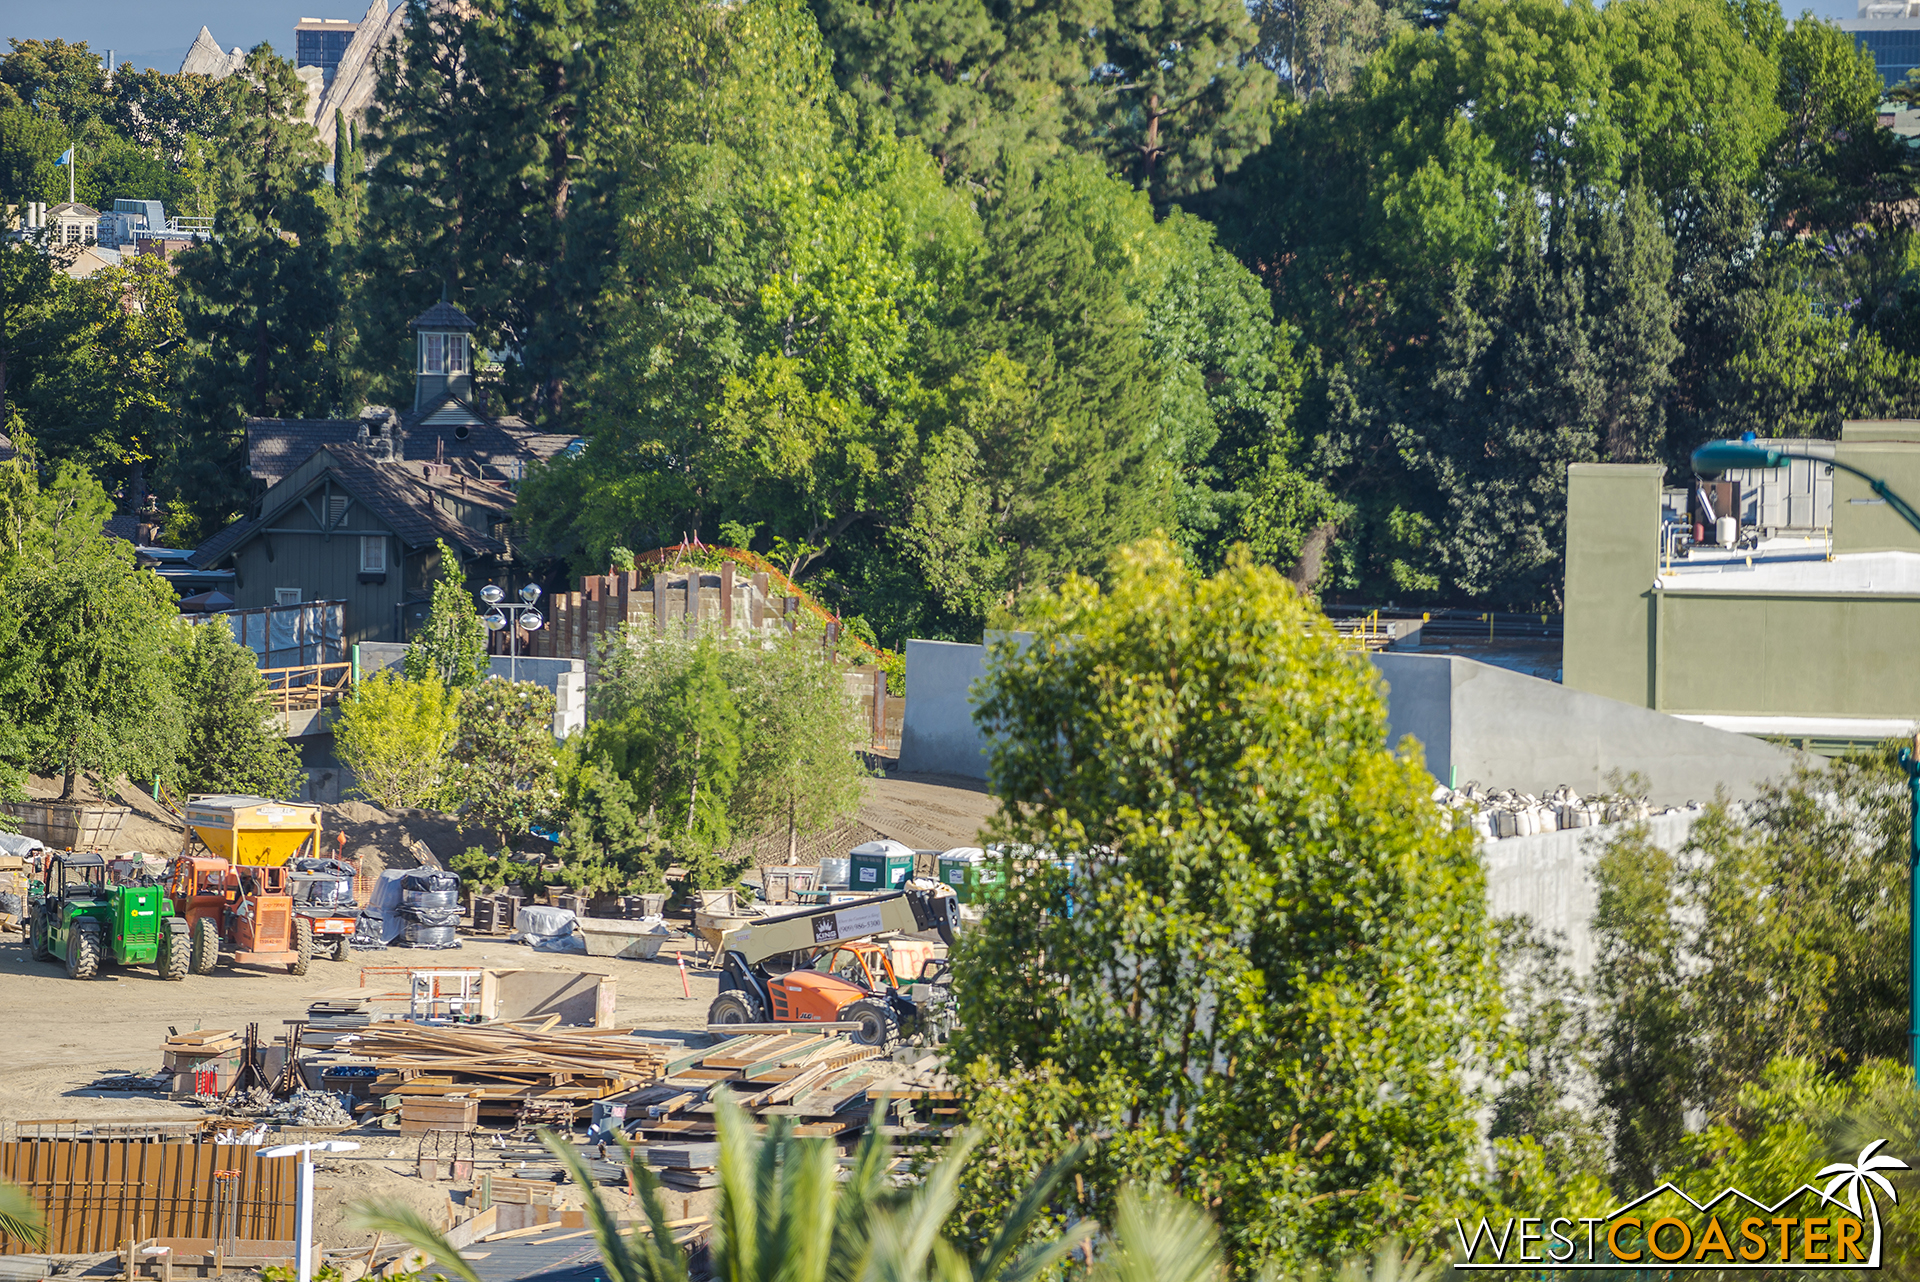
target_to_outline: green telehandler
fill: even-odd
[[[36,960],[62,960],[73,979],[93,978],[104,960],[125,966],[156,964],[165,980],[182,980],[188,972],[190,945],[186,920],[174,915],[163,885],[111,884],[105,861],[97,854],[58,852],[48,857],[43,893],[32,904],[27,934]]]

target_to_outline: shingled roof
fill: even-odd
[[[528,463],[550,459],[577,439],[575,434],[537,431],[515,416],[489,417],[449,395],[417,412],[398,416],[404,432],[402,456],[408,462],[445,462],[478,478],[496,481],[518,481]],[[364,422],[372,424],[375,419],[290,419],[254,418],[247,421],[249,471],[254,479],[270,486],[290,474],[317,450],[334,445],[355,445]],[[458,424],[432,424],[424,421],[449,404],[466,409],[477,422]]]
[[[410,328],[474,330],[476,324],[462,310],[443,299],[409,322]]]
[[[333,444],[323,447],[329,459],[325,474],[373,513],[408,547],[422,547],[442,538],[465,557],[505,554],[506,545],[462,522],[435,499],[442,494],[506,514],[512,512],[516,498],[506,487],[486,480],[450,474],[446,468],[428,463],[396,462],[380,458],[355,444]],[[230,524],[197,549],[192,560],[196,568],[209,568],[228,556],[251,535],[300,498],[300,493],[276,494],[277,484],[263,500],[260,516]]]

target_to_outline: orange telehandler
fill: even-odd
[[[933,930],[950,946],[959,904],[950,886],[936,885],[930,889],[917,888],[760,919],[723,936],[721,990],[709,1009],[708,1022],[713,1026],[770,1023],[854,1022],[853,1041],[891,1049],[905,1036],[919,1034],[931,1041],[942,1040],[951,1022],[951,991],[945,959],[928,960],[910,983],[902,984],[885,949],[871,938],[888,931],[909,934]],[[789,970],[776,964],[784,959],[795,964]]]

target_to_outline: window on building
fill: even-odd
[[[296,587],[292,588],[279,587],[275,588],[275,606],[300,605],[302,600],[301,589]]]
[[[445,354],[445,335],[436,333],[422,334],[422,372],[430,374],[446,373]]]
[[[327,526],[331,528],[340,526],[351,500],[345,496],[334,495],[327,498]]]
[[[387,548],[385,536],[363,536],[360,540],[360,573],[387,573],[386,557]]]
[[[467,367],[467,335],[447,335],[447,373],[463,373]]]

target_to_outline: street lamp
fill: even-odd
[[[544,618],[535,605],[541,594],[541,588],[535,583],[527,583],[519,590],[520,604],[505,602],[505,593],[498,585],[489,583],[480,590],[479,598],[490,608],[481,621],[491,631],[496,632],[515,624],[510,640],[510,680],[517,681],[517,641],[519,629],[532,633],[544,626]]]
[[[296,1216],[297,1220],[296,1261],[297,1282],[311,1282],[313,1271],[312,1242],[313,1183],[314,1171],[312,1151],[336,1153],[358,1150],[360,1145],[350,1141],[331,1140],[298,1143],[257,1150],[255,1156],[265,1158],[291,1157],[297,1155],[301,1158],[296,1181]]]
[[[1697,473],[1715,474],[1731,469],[1774,468],[1791,459],[1828,464],[1859,477],[1916,531],[1920,531],[1920,514],[1882,480],[1840,460],[1741,442],[1716,441],[1695,449],[1690,459]],[[1907,774],[1910,798],[1909,860],[1909,1027],[1910,1059],[1916,1083],[1920,1087],[1920,734],[1911,747],[1900,748],[1897,759]]]

